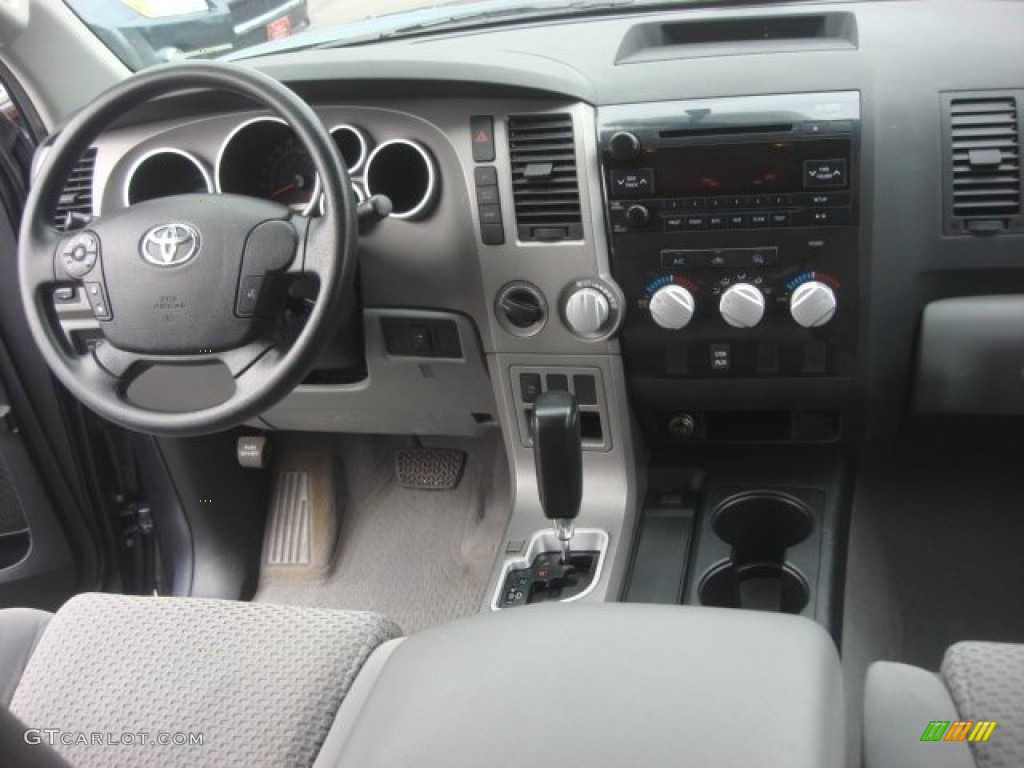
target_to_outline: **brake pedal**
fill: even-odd
[[[457,487],[462,477],[467,453],[456,449],[434,448],[408,448],[397,450],[395,458],[395,468],[398,481],[403,487],[422,490],[451,490]]]

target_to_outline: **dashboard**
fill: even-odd
[[[273,428],[471,434],[499,421],[527,448],[531,402],[543,388],[569,388],[582,404],[585,448],[596,453],[614,451],[631,409],[652,444],[669,448],[707,442],[832,442],[890,432],[911,407],[922,364],[917,345],[926,305],[944,299],[1024,290],[1018,114],[1024,105],[1024,55],[1013,31],[1024,28],[1024,5],[1013,3],[876,2],[801,4],[621,13],[482,29],[346,48],[283,52],[244,62],[284,81],[312,105],[338,144],[359,200],[381,193],[392,200],[395,212],[361,237],[359,268],[361,323],[293,394],[257,422]],[[289,127],[230,98],[187,92],[140,109],[98,139],[61,214],[107,212],[151,198],[187,192],[242,194],[276,200],[312,216],[323,206],[318,180]],[[66,327],[84,345],[99,326],[81,297],[63,297],[57,305]],[[181,388],[154,376],[139,395],[172,401]],[[989,407],[969,397],[937,408],[965,412]]]

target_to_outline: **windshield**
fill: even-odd
[[[65,0],[68,6],[133,70],[179,59],[221,57],[276,40],[291,43],[296,36],[321,44],[330,40],[345,42],[346,37],[361,42],[390,36],[403,27],[417,30],[475,17],[490,19],[545,9],[587,6],[587,3],[526,2],[519,0],[370,0],[177,0]]]

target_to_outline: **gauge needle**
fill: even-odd
[[[292,182],[282,186],[272,191],[270,196],[274,198],[278,197],[294,189],[298,186],[296,182]]]

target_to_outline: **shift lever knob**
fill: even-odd
[[[534,404],[533,431],[535,462],[541,506],[546,517],[551,520],[562,549],[562,563],[570,564],[570,543],[574,533],[574,520],[579,512],[582,494],[582,453],[579,415],[575,398],[566,391],[550,390],[538,396]]]
[[[558,390],[548,390],[537,397],[534,406],[533,436],[535,461],[541,507],[546,517],[552,520],[572,520],[578,516],[582,494],[582,455],[579,416],[575,398],[569,392]]]

